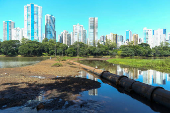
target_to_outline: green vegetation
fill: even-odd
[[[151,49],[149,45],[145,43],[134,45],[133,42],[129,42],[127,45],[123,45],[118,48],[117,47],[116,43],[111,42],[110,40],[106,40],[105,45],[103,45],[99,43],[96,44],[96,46],[92,46],[85,44],[81,42],[76,42],[72,45],[68,46],[62,43],[57,42],[53,39],[48,40],[46,37],[42,42],[43,43],[36,41],[32,41],[25,38],[23,38],[20,43],[18,40],[12,40],[0,42],[0,55],[11,56],[15,56],[19,55],[24,56],[32,56],[30,57],[37,56],[42,56],[46,57],[51,56],[61,56],[76,57],[74,56],[83,57],[101,57],[105,56],[114,57],[114,58],[118,56],[121,57],[134,57],[138,56],[147,57],[166,57],[170,56],[170,47],[169,43],[161,43],[160,46],[157,46]],[[67,57],[62,60],[67,60]]]
[[[118,64],[127,65],[131,67],[136,67],[141,68],[152,69],[160,71],[167,71],[165,72],[169,71],[170,73],[170,59],[131,59],[127,58],[123,59],[117,58],[116,59],[112,59],[106,60],[110,63]]]
[[[120,46],[119,51],[118,49],[117,55],[124,57],[129,57],[140,56],[149,57],[153,56],[154,57],[165,57],[170,56],[170,46],[168,42],[163,43],[163,42],[159,45],[161,46],[157,46],[151,49],[149,44],[143,43],[137,45],[133,45],[133,42],[129,42],[131,43],[128,43],[128,45],[124,45]]]
[[[53,67],[61,67],[63,65],[60,63],[56,63],[51,66]]]

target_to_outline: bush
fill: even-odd
[[[62,58],[61,61],[66,61],[66,58]]]
[[[56,63],[51,66],[53,67],[61,67],[63,65],[60,63]]]
[[[48,56],[48,53],[43,53],[43,56]]]

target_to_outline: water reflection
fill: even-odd
[[[100,82],[102,84],[100,88],[96,89],[92,89],[84,92],[82,94],[81,99],[92,99],[102,103],[103,101],[104,108],[102,108],[104,112],[110,113],[111,111],[114,112],[118,112],[122,113],[125,112],[129,113],[136,112],[149,112],[147,113],[155,112],[168,113],[169,109],[168,109],[165,107],[156,103],[153,103],[149,101],[145,98],[135,93],[130,92],[132,93],[127,92],[114,84],[93,74],[85,71],[81,71],[79,75],[76,77],[80,77],[89,79]],[[115,72],[120,75],[121,75],[125,72],[123,71],[125,70],[129,77],[133,78],[134,76],[136,79],[140,78],[139,74],[145,73],[145,75],[149,75],[153,74],[149,71],[143,71],[135,69],[132,72],[127,69],[129,68],[122,69],[124,68],[119,68],[121,67],[117,65],[116,67],[118,71]],[[151,82],[149,81],[153,79],[146,79],[149,77],[146,77],[145,82]],[[116,108],[115,105],[118,105]]]
[[[134,68],[131,68],[127,66],[119,65],[112,64],[105,61],[81,61],[81,63],[94,67],[96,67],[96,66],[100,69],[106,70],[110,72],[111,73],[119,75],[124,75],[131,79],[132,79],[151,85],[156,86],[160,86],[166,89],[166,90],[170,90],[170,87],[167,86],[170,86],[170,74],[168,73],[161,72],[154,70],[150,70]]]
[[[47,59],[49,58],[41,57],[0,57],[0,68],[7,68],[20,67],[28,65],[31,65],[39,62],[43,60]]]
[[[76,76],[77,77],[86,78],[91,80],[98,81],[98,78],[96,78],[92,75],[84,71],[82,71],[81,70],[80,75]],[[90,89],[92,90],[88,90],[88,94],[92,96],[98,96],[98,89]]]

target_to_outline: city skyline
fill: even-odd
[[[107,3],[105,0],[105,2],[100,0],[96,1],[97,0],[92,0],[90,4],[89,4],[83,1],[78,4],[81,5],[77,7],[72,9],[69,7],[73,6],[78,5],[77,0],[73,1],[71,5],[67,5],[72,2],[68,1],[68,4],[66,4],[65,5],[63,1],[54,1],[50,3],[46,1],[42,3],[40,0],[36,0],[22,1],[17,0],[15,1],[8,0],[6,1],[0,1],[2,5],[1,10],[3,10],[4,6],[8,5],[9,9],[2,12],[3,17],[1,19],[0,17],[1,22],[4,21],[11,20],[15,22],[16,23],[16,27],[24,28],[24,13],[23,9],[24,5],[32,3],[39,5],[37,6],[42,6],[43,10],[43,20],[42,25],[43,33],[45,33],[45,15],[48,14],[53,14],[56,18],[56,36],[62,32],[63,30],[67,30],[68,32],[72,32],[72,25],[74,25],[78,23],[84,26],[84,27],[87,31],[87,35],[88,33],[88,18],[91,17],[98,17],[99,21],[98,34],[98,38],[99,40],[100,36],[112,33],[125,36],[125,31],[127,30],[131,30],[133,35],[134,33],[139,34],[139,38],[143,38],[143,30],[141,30],[145,27],[152,29],[162,29],[166,28],[168,34],[170,27],[168,17],[170,18],[167,11],[169,8],[165,6],[169,3],[170,3],[168,0],[162,0],[165,2],[159,1],[154,1],[154,4],[152,1],[146,1],[146,0],[142,2],[141,1],[135,2],[137,1],[132,0],[128,2],[124,0],[120,1],[122,2],[108,0]],[[119,8],[136,3],[136,11],[133,11],[134,8],[123,8],[120,10],[121,9]],[[64,4],[67,8],[62,10],[61,11],[61,6],[55,7],[54,3]],[[119,6],[112,7],[109,7],[111,3],[115,3]],[[1,29],[0,34],[0,38],[1,40],[3,36],[3,32]],[[107,4],[108,8],[104,9],[100,7]],[[110,13],[111,14],[113,13],[117,15],[115,19],[115,16],[111,16],[107,15]],[[85,7],[81,7],[82,5],[85,5],[91,8],[88,9]],[[3,29],[3,23],[0,23],[0,28]],[[161,10],[157,9],[158,5]],[[67,12],[66,10],[70,8],[71,9]],[[82,10],[78,10],[80,7],[82,8]],[[153,8],[152,11],[148,9]],[[18,5],[13,5],[14,3]],[[145,3],[147,2],[147,6]],[[9,11],[13,10],[13,12]],[[147,13],[145,12],[147,9]],[[48,7],[51,6],[50,8]],[[55,8],[56,10],[53,9]],[[136,13],[139,12],[141,13]],[[119,18],[121,17],[122,19]]]

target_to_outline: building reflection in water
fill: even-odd
[[[136,68],[121,68],[118,64],[117,67],[117,72],[113,74],[121,75],[119,76],[124,75],[131,79],[139,79],[139,75],[142,75],[143,79],[143,81],[141,82],[148,84],[153,85],[151,84],[165,85],[166,83],[166,75],[167,77],[167,81],[170,81],[170,74],[166,74],[158,71],[152,70],[144,70],[146,71],[139,70]]]
[[[76,77],[86,78],[91,80],[98,81],[98,78],[96,78],[92,75],[86,72],[86,71],[82,71],[79,73],[81,74]],[[88,94],[94,96],[98,96],[98,89],[90,89],[92,90],[88,90]]]
[[[98,89],[92,89],[90,90],[89,90],[88,94],[90,95],[97,96],[98,94]],[[96,79],[93,75],[88,74],[88,79],[90,79],[96,81],[97,81],[97,77]]]
[[[170,74],[167,74],[167,81],[170,81]]]
[[[153,83],[156,84],[162,85],[166,84],[166,80],[165,73],[160,72],[156,71],[154,71],[153,78]]]
[[[154,84],[161,85],[165,85],[166,83],[166,75],[167,77],[167,81],[170,81],[170,74],[166,74],[158,71],[152,70],[147,70],[143,71],[136,68],[121,68],[120,65],[113,65],[113,66],[107,69],[110,73],[116,74],[122,76],[120,75],[124,75],[131,79],[139,80],[137,79],[139,79],[139,75],[142,76],[143,80],[140,78],[142,80],[141,82],[151,85]]]

